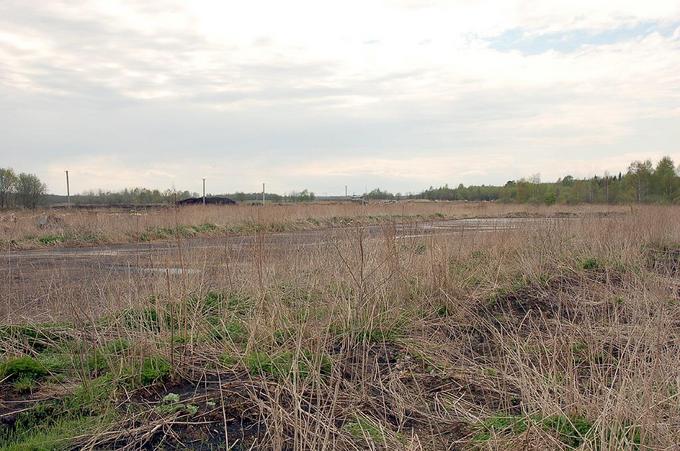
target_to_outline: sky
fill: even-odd
[[[209,192],[259,191],[264,181],[268,192],[286,193],[307,188],[319,194],[359,193],[378,187],[394,192],[417,192],[432,185],[496,184],[537,174],[546,182],[568,174],[581,177],[624,171],[632,160],[670,156],[680,164],[680,0],[568,0],[476,0],[464,1],[406,0],[280,1],[136,0],[130,1],[0,0],[0,166],[37,174],[55,194],[65,193],[64,170],[69,170],[72,192],[139,186],[199,191],[204,176]]]

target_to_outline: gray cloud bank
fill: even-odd
[[[256,190],[262,180],[280,192],[306,187],[318,192],[341,193],[346,183],[356,192],[376,186],[404,192],[442,183],[493,183],[541,172],[545,180],[569,172],[579,175],[623,168],[631,158],[657,157],[668,154],[680,160],[680,16],[678,9],[661,4],[654,17],[623,16],[646,25],[627,33],[608,33],[608,39],[558,50],[546,45],[533,53],[488,39],[519,28],[540,42],[542,30],[550,30],[550,44],[559,32],[577,33],[557,17],[529,17],[489,24],[485,19],[462,30],[440,27],[427,17],[454,16],[455,10],[438,10],[438,2],[413,10],[412,5],[391,4],[381,9],[369,8],[366,14],[390,14],[358,32],[340,27],[306,33],[294,28],[307,26],[294,11],[280,20],[291,26],[264,24],[252,31],[246,19],[239,29],[233,15],[251,17],[254,11],[189,9],[177,2],[122,3],[119,9],[108,10],[91,2],[5,2],[0,7],[0,165],[38,173],[53,192],[63,192],[62,170],[72,171],[75,190],[139,185],[198,189],[201,177],[208,177],[214,191]],[[590,24],[570,25],[598,30],[619,29],[623,24],[603,19],[621,16],[612,11]],[[408,31],[397,27],[415,14],[430,14]],[[231,19],[223,28],[209,22],[212,15]]]

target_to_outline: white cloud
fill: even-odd
[[[587,166],[586,161],[619,163],[618,157],[677,152],[680,102],[680,4],[676,1],[460,1],[373,1],[321,2],[312,0],[284,2],[258,0],[249,2],[196,1],[50,2],[41,4],[14,0],[0,4],[0,118],[8,128],[0,138],[0,157],[21,169],[48,172],[51,190],[61,192],[59,178],[65,164],[89,182],[86,188],[138,185],[184,187],[183,176],[197,178],[213,169],[225,190],[255,179],[272,178],[283,192],[309,182],[314,190],[330,190],[339,184],[325,179],[379,180],[392,188],[440,182],[493,183],[536,172],[553,172],[549,159],[559,159],[554,168],[570,172],[568,164]],[[515,29],[535,39],[561,33],[598,33],[650,23],[648,29],[604,43],[596,42],[567,51],[557,49],[526,54],[519,50],[497,51],[489,42]],[[539,160],[547,169],[534,167]],[[341,160],[330,158],[344,152]]]

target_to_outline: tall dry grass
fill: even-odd
[[[253,233],[259,229],[267,231],[294,231],[348,225],[354,221],[378,223],[393,220],[527,216],[575,215],[602,213],[622,213],[630,210],[629,206],[599,205],[575,206],[541,206],[479,202],[414,202],[405,201],[394,203],[377,202],[366,205],[350,203],[268,204],[263,207],[243,204],[232,206],[192,206],[176,208],[172,207],[134,211],[109,209],[85,210],[28,210],[0,213],[0,245],[27,248],[39,246],[69,244],[73,245],[135,242],[171,238],[176,227],[186,236],[201,235],[218,235],[225,232],[238,233]]]
[[[326,240],[307,246],[297,242],[285,243],[261,232],[241,244],[225,238],[224,248],[197,248],[177,235],[173,252],[133,263],[126,272],[90,267],[91,277],[75,283],[56,271],[46,289],[50,299],[6,297],[2,317],[7,324],[52,320],[66,325],[41,326],[50,347],[67,341],[82,362],[117,339],[130,343],[120,354],[107,355],[107,370],[64,371],[71,383],[85,384],[104,373],[115,386],[107,412],[115,414],[108,424],[75,436],[72,443],[82,447],[233,446],[262,449],[673,449],[680,446],[680,208],[649,206],[618,216],[583,216],[568,221],[548,222],[532,229],[485,232],[470,230],[444,235],[400,237],[394,224],[384,223],[381,237],[369,236],[361,226],[325,231]],[[169,361],[172,373],[152,385],[129,385],[137,367],[151,355]],[[20,333],[5,335],[0,350],[5,358],[28,354],[40,358],[40,352]],[[197,412],[159,410],[167,393],[180,393],[183,403],[197,405]],[[55,388],[44,380],[34,389],[33,399]],[[138,272],[139,268],[167,268],[167,272]]]

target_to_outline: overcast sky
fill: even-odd
[[[284,192],[308,188],[318,193],[336,194],[380,187],[395,192],[418,191],[431,185],[491,184],[539,173],[544,181],[570,173],[576,176],[624,170],[631,160],[670,155],[680,164],[680,0],[458,1],[332,1],[169,1],[153,0],[115,1],[0,0],[0,166],[35,173],[47,182],[50,193],[65,193],[63,171],[69,168],[73,191],[140,186],[199,190],[204,176],[210,192],[257,191],[265,181],[269,191]]]

